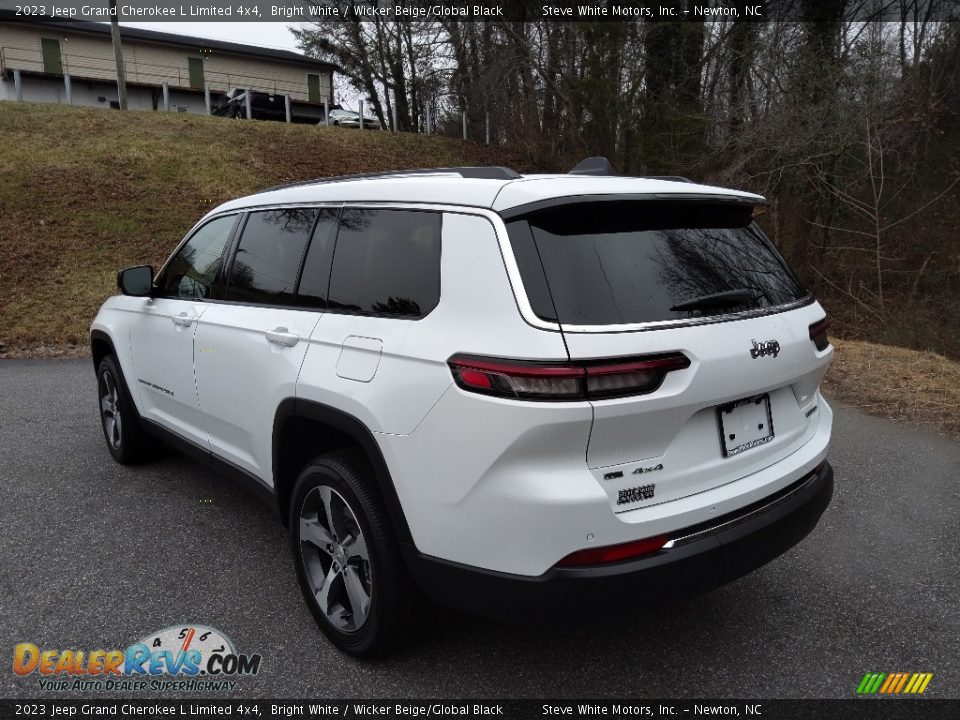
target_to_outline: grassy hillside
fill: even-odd
[[[277,183],[324,176],[401,168],[518,163],[499,149],[441,138],[255,121],[239,121],[169,113],[108,111],[48,105],[2,102],[0,110],[0,353],[36,354],[86,345],[88,325],[102,301],[115,291],[115,273],[121,267],[144,262],[159,264],[191,225],[210,208],[223,201]]]
[[[875,415],[906,420],[949,434],[960,440],[960,362],[935,353],[853,340],[832,339],[835,349],[834,359],[826,377],[824,388],[829,398],[835,398]]]

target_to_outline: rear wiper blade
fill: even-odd
[[[681,302],[671,307],[670,311],[683,311],[736,306],[754,302],[756,298],[756,294],[746,289],[735,289],[733,290],[704,295]]]

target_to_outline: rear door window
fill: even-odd
[[[390,209],[344,208],[341,215],[330,279],[328,307],[333,310],[375,315],[410,317],[423,317],[438,305],[440,294],[441,213],[429,211]]]
[[[314,208],[289,208],[278,210],[251,212],[244,226],[230,270],[224,294],[225,300],[262,304],[292,305],[301,263],[306,246],[318,217],[318,210]]]
[[[326,308],[331,265],[337,232],[339,208],[320,208],[318,218],[304,263],[298,291],[298,300],[299,304],[317,308]]]
[[[685,201],[620,200],[576,203],[541,210],[506,224],[532,307],[539,317],[572,325],[612,325],[679,320],[781,306],[802,299],[807,295],[774,247],[752,220],[752,207]]]

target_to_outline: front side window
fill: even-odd
[[[440,295],[441,213],[428,211],[380,209],[343,208],[330,277],[328,308],[334,310],[367,314],[411,317],[424,317],[438,304]]]
[[[293,208],[250,213],[243,229],[229,274],[224,295],[226,300],[264,304],[293,304],[298,274],[305,249],[317,219],[318,210],[310,208]]]
[[[203,299],[209,296],[222,264],[225,246],[232,236],[238,219],[238,215],[229,215],[216,218],[199,228],[179,250],[166,267],[159,281],[160,288],[164,295],[171,298],[192,299]]]

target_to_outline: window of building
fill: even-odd
[[[332,265],[328,304],[330,309],[367,314],[424,317],[438,304],[440,295],[441,214],[436,212],[410,210],[343,208]]]
[[[307,74],[308,98],[310,102],[323,102],[321,91],[320,74]]]
[[[60,41],[56,39],[41,38],[41,54],[44,73],[63,74],[61,47]]]
[[[204,89],[205,85],[204,66],[204,61],[200,58],[188,58],[189,86],[194,89]]]

